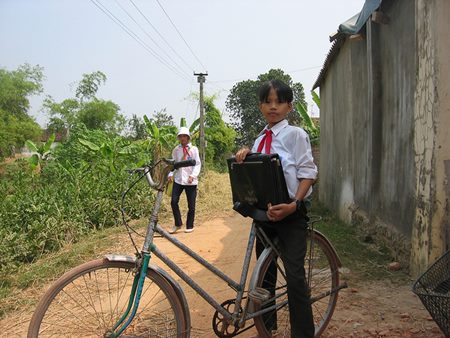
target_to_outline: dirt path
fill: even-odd
[[[330,324],[323,337],[333,338],[366,337],[414,338],[444,337],[418,299],[411,291],[410,285],[394,286],[386,282],[366,283],[356,280],[347,266],[345,277],[350,287],[340,292],[337,308]],[[247,242],[250,221],[236,214],[229,216],[200,222],[193,233],[187,234],[181,231],[177,236],[180,240],[235,280],[239,280],[244,252]],[[227,285],[215,277],[194,261],[181,254],[179,250],[163,239],[157,237],[156,244],[163,250],[208,292],[221,302],[234,297]],[[189,303],[192,325],[192,337],[215,337],[210,324],[214,311],[210,305],[192,291],[184,282],[180,281]],[[0,337],[25,337],[28,323],[33,309],[29,308],[12,314],[0,321]],[[117,246],[114,251],[120,250],[119,253],[131,254],[130,248],[119,243],[128,243],[126,236],[117,235]],[[39,297],[46,288],[26,291],[26,297]],[[239,337],[257,337],[256,331],[251,329]],[[163,265],[155,258],[153,263]]]

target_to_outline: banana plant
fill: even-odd
[[[301,126],[309,135],[310,139],[312,143],[318,143],[320,135],[320,130],[308,113],[306,107],[299,101],[295,106],[296,110],[299,114],[301,119]],[[320,109],[320,97],[313,91],[311,91],[312,96],[313,100]]]
[[[144,142],[144,146],[150,151],[152,152],[153,161],[155,162],[159,161],[164,154],[169,154],[172,149],[175,145],[176,141],[176,127],[172,126],[163,126],[159,127],[145,116],[143,118],[146,125],[145,129],[147,134],[147,138]]]
[[[32,156],[28,160],[32,169],[34,169],[41,165],[42,168],[44,162],[48,160],[51,154],[51,147],[54,142],[55,138],[55,134],[51,134],[47,141],[39,146],[32,141],[28,139],[25,143],[28,149],[33,152]]]
[[[85,139],[79,138],[78,141],[82,145],[89,150],[93,152],[101,159],[106,162],[106,165],[112,173],[117,173],[117,161],[124,158],[136,154],[140,149],[133,144],[124,144],[120,141],[103,142],[102,144],[98,145],[90,141]]]

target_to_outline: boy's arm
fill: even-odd
[[[174,171],[170,171],[172,172],[169,172],[168,176],[168,180],[169,182],[173,180]],[[176,147],[175,147],[172,152],[172,159],[175,159],[176,151]]]
[[[199,151],[197,147],[193,148],[193,156],[196,163],[190,176],[190,177],[195,178],[196,178],[199,176],[201,169],[201,160],[199,155]]]
[[[296,211],[297,207],[296,200],[303,200],[310,188],[314,182],[314,179],[301,179],[298,186],[294,201],[290,203],[284,203],[273,206],[269,204],[268,208],[267,215],[270,221],[279,221],[283,219]]]

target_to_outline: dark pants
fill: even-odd
[[[314,324],[309,292],[305,276],[304,262],[307,248],[306,238],[307,234],[307,218],[306,214],[297,213],[295,217],[291,217],[287,220],[275,223],[256,223],[264,230],[268,237],[272,239],[277,237],[282,260],[285,268],[291,329],[291,337],[296,338],[314,338]],[[277,275],[276,266],[273,264],[269,269],[265,277],[265,281],[263,287],[274,293],[274,289]],[[272,313],[268,313],[265,319],[268,320],[266,327],[276,330],[276,314]],[[264,249],[264,245],[257,237],[256,246],[256,252],[258,258]]]
[[[179,202],[180,196],[183,190],[185,190],[188,205],[188,209],[186,227],[188,229],[192,229],[194,226],[195,211],[195,207],[197,191],[197,185],[181,185],[174,182],[173,185],[171,200],[171,205],[175,223],[175,226],[179,227],[183,224],[179,207]]]

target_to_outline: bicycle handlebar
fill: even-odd
[[[167,159],[163,158],[160,162],[165,164],[161,171],[162,171],[162,178],[160,182],[155,182],[151,175],[151,171],[152,167],[150,165],[146,165],[143,167],[131,169],[127,169],[127,172],[132,173],[143,172],[146,177],[147,181],[150,186],[159,190],[163,190],[167,181],[167,176],[170,171],[184,167],[192,166],[196,165],[196,161],[193,159],[175,162],[175,160],[171,159]]]
[[[173,167],[174,165],[174,169],[178,169],[182,167],[195,166],[196,164],[196,160],[194,159],[189,159],[191,160],[187,160],[176,162],[174,162]]]

